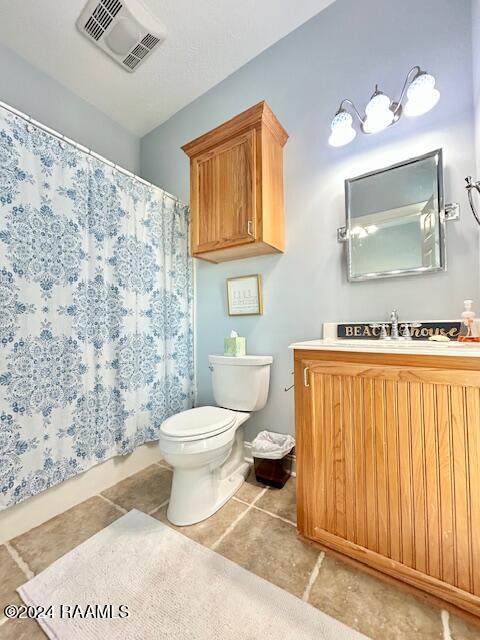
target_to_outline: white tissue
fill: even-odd
[[[237,338],[239,337],[237,332],[233,330],[232,330],[230,334],[230,338]]]

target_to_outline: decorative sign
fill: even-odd
[[[456,340],[459,334],[461,322],[423,322],[420,327],[410,328],[410,333],[413,340],[425,340],[434,335],[443,335],[448,337],[452,340]],[[380,327],[372,328],[370,324],[364,323],[355,323],[351,324],[341,324],[337,325],[337,338],[360,339],[379,339]],[[388,336],[391,332],[391,323],[385,323]],[[399,322],[400,328],[403,322]]]
[[[263,313],[261,282],[261,274],[250,275],[227,279],[227,288],[228,312],[230,316],[259,315]]]

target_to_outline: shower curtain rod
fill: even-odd
[[[85,146],[78,143],[57,131],[41,123],[23,112],[0,100],[0,107],[23,119],[30,124],[48,133],[59,140],[64,142],[111,167],[116,171],[136,180],[147,186],[160,190],[167,197],[180,204],[180,199],[154,184],[147,181],[126,169],[116,164]]]

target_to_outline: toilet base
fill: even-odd
[[[169,504],[167,510],[167,518],[173,524],[179,526],[188,526],[202,521],[213,515],[219,509],[233,496],[243,483],[249,472],[250,466],[245,462],[243,429],[242,425],[248,418],[250,414],[237,412],[234,427],[204,440],[174,442],[161,438],[162,452],[166,461],[173,466],[172,484]]]
[[[175,469],[172,481],[172,489],[170,501],[167,510],[167,520],[177,526],[187,526],[195,524],[209,518],[225,504],[241,487],[249,473],[250,465],[246,462],[242,462],[229,476],[222,479],[214,476],[222,469],[213,472],[203,469],[193,469],[187,470]],[[183,491],[186,484],[191,488],[188,492]]]

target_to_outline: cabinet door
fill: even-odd
[[[207,153],[194,159],[192,163],[192,168],[193,252],[197,253],[255,241],[256,184],[255,175],[255,131],[250,131],[235,138]]]
[[[252,242],[255,238],[255,131],[251,131],[235,139],[218,152],[219,208],[221,242]]]
[[[386,365],[304,361],[296,366],[307,374],[297,381],[301,386],[301,394],[311,396],[303,402],[304,420],[298,423],[299,495],[310,503],[303,507],[305,534],[385,571],[401,573],[408,582],[413,574],[418,583],[420,574],[428,576],[426,585],[438,581],[450,585],[443,595],[461,591],[480,596],[480,501],[477,496],[480,489],[480,372]]]

